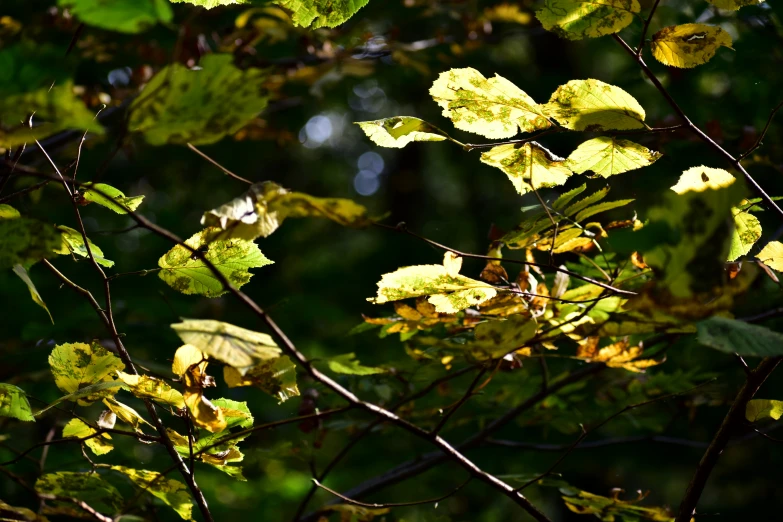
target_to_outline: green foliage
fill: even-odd
[[[34,421],[29,402],[24,391],[13,385],[4,383],[0,383],[0,416],[7,417],[12,417],[22,421]]]
[[[387,371],[382,368],[363,366],[356,358],[355,353],[349,353],[330,358],[328,362],[328,366],[330,370],[336,373],[352,375],[371,375],[383,373]]]
[[[35,483],[35,490],[39,493],[52,495],[56,498],[75,499],[86,502],[90,506],[100,512],[117,513],[122,505],[122,498],[117,489],[106,481],[98,473],[68,472],[57,472],[42,475]],[[54,514],[81,517],[81,511],[68,501],[55,500],[46,511],[47,514]]]
[[[140,33],[156,23],[171,23],[173,16],[173,12],[167,0],[123,0],[106,3],[99,0],[58,0],[58,5],[68,9],[81,21],[89,25],[100,28],[125,33]]]
[[[126,197],[123,192],[109,185],[101,183],[89,183],[82,187],[81,202],[84,204],[94,203],[109,209],[118,214],[126,214],[130,211],[134,211],[139,207],[145,196]]]
[[[0,219],[0,270],[11,268],[16,265],[28,266],[47,257],[52,257],[55,251],[61,247],[62,240],[60,232],[48,224],[31,218],[17,218],[13,219]]]
[[[647,166],[660,159],[660,154],[645,147],[630,141],[611,137],[599,137],[582,143],[575,151],[570,154],[566,161],[566,166],[574,172],[580,174],[590,171],[594,174],[605,178]]]
[[[176,480],[164,477],[159,473],[153,471],[134,469],[121,466],[112,466],[112,470],[118,471],[126,476],[138,487],[143,491],[148,493],[158,498],[177,512],[183,520],[190,520],[193,504],[184,484]]]
[[[48,358],[50,368],[57,386],[61,391],[70,394],[74,393],[90,385],[114,380],[115,374],[123,369],[124,365],[120,359],[94,340],[92,344],[78,343],[66,343],[55,346]],[[76,403],[85,406],[117,392],[114,388],[108,388],[76,399]]]
[[[98,434],[98,431],[79,419],[73,418],[63,429],[62,434],[63,438],[71,438],[87,439],[82,442],[96,455],[104,455],[112,451],[114,447],[111,441],[111,435],[104,433]]]
[[[26,285],[30,293],[32,299],[35,303],[46,311],[53,325],[54,324],[54,320],[46,304],[34,284],[25,268],[21,265],[16,265],[13,267],[13,271]]]
[[[110,267],[114,266],[114,262],[105,258],[102,250],[88,238],[89,251],[85,245],[82,233],[69,227],[62,225],[55,227],[62,235],[63,245],[59,248],[54,250],[54,252],[63,255],[71,255],[89,258],[91,253],[97,263],[105,267]]]
[[[634,14],[640,12],[640,4],[635,0],[548,0],[542,9],[536,11],[536,16],[547,31],[551,31],[564,38],[574,40],[586,37],[594,38],[618,32],[630,24],[634,18]]]
[[[783,354],[783,335],[762,326],[755,325],[732,319],[715,316],[698,323],[698,341],[704,345],[726,353],[734,353],[744,356],[774,356]]]

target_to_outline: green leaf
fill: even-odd
[[[732,354],[736,353],[742,356],[757,356],[762,357],[783,355],[783,335],[768,328],[718,316],[715,316],[697,323],[698,334],[697,339],[699,343],[726,353]]]
[[[762,228],[758,218],[747,212],[742,211],[736,208],[732,208],[732,212],[734,223],[734,228],[727,261],[733,261],[747,254],[753,246],[762,236]]]
[[[288,356],[281,356],[266,360],[249,369],[243,376],[239,370],[229,366],[224,366],[224,379],[230,388],[242,386],[254,386],[274,397],[281,403],[292,397],[300,395],[296,380],[296,367]]]
[[[279,357],[282,352],[270,335],[241,328],[228,323],[212,320],[198,320],[186,319],[171,326],[183,342],[194,346],[206,354],[237,369],[244,376],[252,367],[261,362]]]
[[[110,2],[99,0],[58,0],[58,5],[67,9],[82,22],[92,26],[124,33],[140,33],[158,22],[167,23],[172,22],[173,12],[167,0],[114,0]]]
[[[564,215],[569,217],[574,216],[586,208],[600,201],[608,195],[610,189],[608,186],[601,189],[577,202],[569,206],[567,206],[563,212]]]
[[[30,405],[25,393],[22,389],[10,384],[0,383],[0,416],[15,418],[22,421],[35,421],[31,409]]]
[[[783,243],[776,241],[770,241],[756,256],[762,263],[777,271],[783,271]]]
[[[760,399],[753,399],[748,402],[746,406],[746,419],[750,422],[755,422],[770,418],[774,420],[779,420],[783,414],[783,401]]]
[[[529,132],[546,128],[551,125],[540,107],[530,96],[506,79],[498,75],[488,80],[478,71],[472,68],[454,69],[441,73],[429,91],[434,100],[444,109],[443,116],[451,119],[456,128],[494,139],[513,137],[518,131]]]
[[[0,204],[0,219],[15,219],[21,217],[20,212],[13,207],[9,205],[5,204]]]
[[[83,237],[81,232],[66,226],[60,225],[56,227],[62,234],[63,243],[62,246],[54,251],[59,254],[64,255],[77,255],[81,257],[88,258],[89,254],[85,246]],[[91,252],[96,262],[105,267],[112,267],[114,262],[105,258],[102,250],[88,238],[88,244]]]
[[[719,47],[724,46],[731,49],[732,41],[731,36],[720,27],[701,24],[689,23],[680,25],[665,27],[653,35],[651,45],[653,56],[664,65],[681,68],[692,68],[708,62],[715,54]]]
[[[97,433],[95,429],[85,423],[79,419],[75,418],[70,420],[63,430],[62,438],[76,438],[83,439],[91,436]],[[103,455],[113,450],[115,446],[110,442],[111,438],[106,432],[83,441],[84,443],[95,455]]]
[[[377,297],[366,299],[375,304],[381,304],[413,297],[428,296],[428,301],[441,313],[455,313],[466,308],[479,305],[497,295],[497,291],[486,283],[460,275],[461,259],[447,251],[443,265],[424,265],[404,267],[390,273],[384,274],[378,284]]]
[[[143,399],[151,399],[157,402],[177,409],[181,409],[185,407],[184,399],[181,393],[173,388],[163,380],[145,375],[132,375],[118,370],[117,375],[131,393],[137,397]]]
[[[549,102],[543,106],[544,114],[553,118],[561,125],[569,129],[579,131],[626,130],[644,128],[645,111],[632,96],[620,88],[594,79],[573,80],[559,87],[552,95]]]
[[[233,56],[229,54],[208,54],[202,59],[198,70],[191,70],[177,63],[167,66],[156,74],[130,106],[129,130],[143,134],[148,143],[159,146],[168,143],[183,144],[209,144],[237,131],[262,111],[267,106],[267,97],[262,94],[263,84],[266,73],[256,68],[243,71],[233,66]]]
[[[354,353],[348,353],[342,355],[331,357],[327,362],[329,369],[336,373],[352,375],[370,375],[384,373],[388,370],[383,368],[363,366],[356,358]]]
[[[177,512],[183,520],[190,520],[193,506],[190,496],[185,485],[179,481],[162,476],[160,473],[153,471],[133,469],[122,466],[112,466],[112,469],[126,475],[136,486],[158,498]]]
[[[51,225],[34,219],[24,218],[0,219],[0,270],[11,268],[15,265],[29,266],[36,262],[53,255],[54,251],[62,246],[61,233]]]
[[[343,23],[353,16],[356,12],[367,4],[369,0],[275,0],[274,3],[292,11],[292,20],[297,25],[314,29],[322,27],[335,27]]]
[[[122,361],[95,341],[90,345],[83,343],[66,343],[55,346],[49,357],[49,364],[58,388],[66,393],[72,394],[89,385],[112,380],[115,373],[125,367]],[[79,405],[86,406],[109,395],[113,395],[116,391],[111,388],[98,391],[89,395],[80,397],[76,400]]]
[[[27,286],[33,301],[47,312],[53,325],[54,324],[54,320],[46,304],[42,298],[34,284],[30,278],[28,273],[23,266],[18,264],[13,266],[13,271]]]
[[[86,386],[75,392],[59,398],[34,414],[35,416],[39,416],[43,413],[52,408],[58,404],[67,400],[74,401],[83,397],[86,397],[103,391],[112,389],[112,396],[118,390],[113,390],[113,389],[123,387],[124,383],[119,380],[115,381],[105,381]]]
[[[122,506],[123,500],[120,494],[115,488],[96,473],[64,472],[48,473],[38,478],[35,484],[35,490],[40,493],[53,495],[58,497],[73,498],[83,501],[100,512],[113,514],[119,512]],[[66,506],[66,513],[76,512],[83,516],[83,511],[71,509],[72,504],[54,501],[54,506]]]
[[[109,185],[101,183],[94,184],[90,183],[82,187],[83,192],[81,195],[84,202],[91,203],[95,203],[111,210],[118,214],[126,214],[130,211],[134,211],[139,207],[145,196],[126,197],[123,192]]]
[[[240,5],[244,4],[249,3],[248,0],[170,0],[171,2],[176,3],[185,3],[210,9],[221,6],[225,6]]]
[[[204,214],[201,221],[202,225],[210,227],[219,227],[223,232],[213,234],[213,239],[223,239],[236,238],[250,240],[260,237],[266,237],[273,233],[282,223],[287,218],[317,217],[329,219],[344,226],[357,228],[369,226],[373,222],[369,218],[365,207],[347,199],[337,198],[320,198],[297,192],[291,192],[275,183],[267,181],[252,185],[246,194]]]
[[[721,9],[732,10],[737,10],[743,7],[753,5],[760,5],[766,0],[706,0],[715,6]]]
[[[641,8],[638,0],[547,0],[542,8],[536,11],[536,16],[546,30],[554,32],[560,37],[576,40],[587,37],[594,38],[618,32],[630,24],[634,19],[634,14],[640,12]]]
[[[586,184],[582,184],[582,185],[571,190],[563,194],[556,199],[551,205],[552,209],[557,211],[561,211],[576,197],[582,193],[586,190]]]
[[[661,154],[633,142],[613,137],[598,137],[582,143],[566,160],[565,166],[574,172],[580,174],[591,171],[596,175],[606,178],[610,176],[626,172],[650,165],[659,159]]]
[[[577,222],[581,222],[594,215],[604,212],[627,205],[635,200],[632,199],[624,199],[615,201],[605,202],[589,207],[577,213],[574,219]]]
[[[413,117],[399,116],[379,120],[359,122],[355,122],[370,139],[378,145],[391,148],[402,148],[413,141],[442,141],[450,139],[443,131],[423,120]]]
[[[209,240],[219,230],[214,228],[200,231],[186,240],[185,244],[204,254],[204,258],[214,266],[234,287],[239,288],[248,283],[253,274],[249,272],[250,268],[262,267],[274,263],[265,257],[255,243],[243,239]],[[170,286],[179,292],[190,295],[200,295],[208,297],[217,297],[229,291],[216,277],[206,262],[181,245],[176,245],[159,259],[160,272],[159,277]]]
[[[506,174],[518,192],[524,194],[538,188],[563,185],[571,174],[563,159],[556,156],[536,142],[528,142],[521,145],[507,144],[497,146],[481,154],[481,162],[499,168]]]
[[[487,321],[478,324],[474,330],[474,342],[468,345],[474,353],[478,352],[487,357],[493,358],[502,357],[516,349],[524,347],[526,342],[535,336],[538,326],[536,320],[520,315],[513,315],[506,319]]]
[[[136,410],[124,404],[119,402],[112,398],[105,398],[103,401],[104,405],[117,417],[115,418],[130,425],[134,431],[143,432],[142,425],[153,426],[143,418],[141,416]]]

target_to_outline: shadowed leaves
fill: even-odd
[[[177,480],[166,478],[159,473],[154,471],[142,470],[134,469],[121,466],[112,466],[112,469],[126,475],[136,486],[158,498],[177,512],[182,519],[186,520],[190,520],[193,506],[190,496],[185,485]]]
[[[59,0],[58,5],[67,9],[81,21],[89,25],[100,28],[125,33],[140,33],[158,22],[169,23],[173,17],[173,12],[167,0],[116,0],[108,3],[100,0]]]
[[[566,128],[578,131],[627,130],[644,128],[645,111],[633,97],[621,88],[593,79],[573,80],[559,87],[553,94],[548,103],[543,106],[544,112]]]
[[[83,343],[67,343],[56,346],[49,356],[49,364],[57,386],[62,391],[69,394],[77,392],[86,386],[98,383],[113,381],[116,373],[125,367],[119,358],[94,341],[91,345]],[[116,387],[97,391],[89,395],[80,397],[76,400],[79,405],[86,406],[98,400],[116,393]]]
[[[16,265],[28,266],[42,259],[52,256],[56,250],[62,248],[63,239],[60,232],[54,226],[34,219],[24,218],[15,218],[13,219],[0,219],[0,270],[11,268]]]
[[[546,30],[554,32],[560,37],[576,40],[588,37],[594,38],[618,32],[630,24],[634,18],[634,14],[640,12],[640,3],[636,0],[547,0],[542,8],[536,11],[536,16]]]
[[[63,472],[43,474],[35,483],[35,490],[40,493],[60,497],[77,499],[83,501],[100,512],[113,514],[118,512],[122,505],[122,497],[115,487],[104,480],[98,473]],[[71,503],[59,501],[52,501],[45,514],[60,514],[81,518],[86,514]]]

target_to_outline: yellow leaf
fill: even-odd
[[[767,266],[777,271],[783,272],[783,243],[776,241],[770,241],[755,257]]]
[[[72,394],[89,385],[101,382],[114,380],[114,373],[124,368],[124,365],[120,359],[95,341],[90,345],[83,343],[67,343],[55,346],[49,357],[49,364],[58,388],[64,392]],[[78,398],[77,403],[82,406],[86,406],[107,396],[114,395],[118,389],[111,388]]]
[[[619,32],[633,21],[635,13],[640,13],[640,3],[636,0],[547,0],[542,8],[536,11],[536,16],[546,30],[554,32],[561,37],[573,40],[581,39],[585,37],[598,37]]]
[[[63,429],[63,438],[77,438],[82,439],[97,433],[97,431],[79,419],[74,418],[69,421]],[[110,442],[111,438],[106,432],[84,441],[88,448],[96,455],[103,455],[113,450],[114,448],[113,444]]]
[[[159,379],[145,375],[135,375],[129,374],[119,371],[117,374],[135,396],[142,399],[151,399],[162,404],[168,405],[178,409],[183,408],[185,404],[182,394],[170,386],[165,382]]]
[[[399,269],[395,272],[384,274],[378,284],[377,298],[367,298],[373,304],[381,304],[413,297],[429,296],[428,301],[435,306],[436,311],[442,313],[455,313],[460,310],[483,303],[496,295],[497,291],[491,286],[486,283],[457,274],[452,276],[444,265],[448,262],[453,264],[453,259],[445,258],[443,265],[423,265],[404,267]]]
[[[503,3],[484,9],[484,18],[490,21],[516,23],[522,25],[527,25],[531,22],[532,17],[529,13],[521,11],[520,5],[515,4]]]
[[[462,258],[450,251],[447,251],[444,256],[444,260],[443,264],[447,274],[452,277],[458,276],[462,266]]]
[[[225,429],[227,425],[223,411],[214,405],[202,394],[200,389],[189,389],[185,390],[184,401],[190,411],[191,417],[195,425],[204,428],[213,433],[219,432]]]
[[[117,418],[130,425],[135,431],[140,432],[142,431],[140,425],[145,424],[151,427],[151,424],[141,417],[136,410],[111,398],[106,398],[103,402],[108,407],[111,412],[115,414]]]
[[[206,364],[206,356],[197,348],[189,344],[186,344],[178,348],[175,353],[172,365],[172,372],[176,375],[180,377],[184,376],[192,366],[201,366],[202,363]]]
[[[566,167],[563,159],[556,156],[536,142],[528,142],[521,145],[508,144],[496,146],[481,155],[481,162],[499,168],[504,172],[520,194],[525,194],[535,188],[558,186],[564,184],[572,172]]]
[[[715,6],[721,9],[732,10],[738,10],[742,7],[753,5],[759,5],[765,1],[763,0],[706,0]]]
[[[544,112],[566,128],[577,131],[624,130],[645,128],[645,111],[633,97],[621,88],[593,79],[573,80],[559,87],[552,95],[549,102],[543,106]]]
[[[443,141],[449,138],[444,132],[430,124],[418,118],[412,117],[400,116],[378,120],[359,122],[355,122],[373,142],[380,146],[392,148],[402,148],[414,141]]]
[[[566,160],[565,166],[574,172],[580,174],[590,171],[604,178],[650,165],[659,159],[661,154],[633,142],[613,137],[598,137],[582,143]]]
[[[228,366],[224,366],[224,379],[229,388],[243,386],[254,386],[274,397],[281,403],[292,397],[300,395],[296,380],[296,373],[295,366],[288,356],[282,356],[262,362],[252,368],[244,375],[234,368]]]
[[[731,48],[732,40],[729,34],[719,27],[692,23],[666,27],[653,35],[651,45],[653,56],[664,65],[682,68],[692,68],[707,62],[713,57],[720,46]]]
[[[759,399],[753,399],[748,402],[746,406],[746,419],[750,422],[754,422],[765,419],[770,418],[774,420],[779,420],[783,414],[783,401]]]
[[[530,96],[506,79],[498,75],[488,80],[478,71],[472,68],[454,69],[441,73],[429,91],[434,100],[444,109],[443,116],[451,119],[456,128],[481,135],[488,138],[508,138],[516,135],[518,131],[529,132],[546,128],[551,125],[539,106]]]
[[[762,228],[758,218],[748,212],[740,210],[736,208],[731,209],[734,222],[734,226],[729,254],[727,258],[728,261],[733,261],[742,256],[747,254],[753,246],[762,236]]]
[[[526,342],[533,338],[537,330],[538,325],[533,318],[516,315],[508,318],[483,322],[477,325],[474,331],[475,341],[469,345],[476,356],[480,355],[493,358],[502,357],[516,349],[524,348]]]
[[[678,194],[683,194],[689,191],[702,192],[708,189],[714,190],[732,185],[735,181],[734,176],[722,169],[718,169],[701,166],[693,167],[683,172],[678,181],[671,189]]]
[[[133,469],[121,466],[111,466],[113,470],[123,473],[138,487],[143,491],[147,492],[158,498],[171,507],[185,520],[190,520],[192,512],[193,504],[190,496],[185,485],[177,480],[168,478],[157,472],[153,471]]]

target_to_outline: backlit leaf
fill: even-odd
[[[329,368],[332,372],[351,375],[372,375],[386,372],[387,371],[383,368],[363,366],[356,357],[354,353],[348,353],[342,355],[331,357],[327,362]]]
[[[83,439],[87,437],[91,438],[84,440],[84,444],[96,455],[103,455],[113,450],[114,448],[109,434],[105,433],[92,437],[97,431],[79,419],[75,418],[70,420],[63,429],[62,438],[76,438]]]
[[[137,397],[143,399],[151,399],[159,403],[170,406],[177,409],[182,409],[185,405],[183,397],[181,393],[173,388],[163,380],[145,375],[134,375],[119,371],[117,374],[122,382],[124,382],[131,393]]]
[[[266,73],[256,68],[243,71],[233,66],[233,56],[229,54],[208,54],[201,59],[199,70],[190,70],[178,63],[167,66],[156,74],[130,106],[129,130],[142,133],[147,142],[153,145],[162,145],[166,143],[187,144],[207,144],[216,142],[226,135],[236,132],[266,107],[267,99],[262,92],[262,85]]]
[[[126,475],[136,486],[158,498],[171,507],[185,520],[190,520],[193,506],[190,496],[185,485],[179,481],[161,476],[159,472],[145,470],[133,469],[121,466],[112,466],[112,469]]]
[[[582,143],[575,151],[571,153],[564,165],[574,172],[580,174],[590,171],[604,178],[650,165],[659,159],[661,154],[631,141],[612,137],[598,137]]]
[[[766,0],[706,0],[715,6],[721,9],[732,10],[737,10],[743,7],[753,5],[758,5],[762,4]]]
[[[481,162],[499,168],[507,175],[519,193],[524,194],[535,188],[563,185],[571,174],[563,159],[556,156],[536,142],[528,142],[521,145],[508,144],[496,146],[481,155]]]
[[[296,380],[296,370],[295,366],[288,356],[280,356],[262,362],[251,368],[243,375],[239,370],[229,366],[224,367],[224,380],[230,388],[242,386],[254,386],[274,397],[281,403],[292,397],[300,395]]]
[[[141,417],[141,415],[134,409],[124,404],[119,402],[112,398],[107,398],[102,401],[116,417],[118,419],[130,425],[135,431],[142,432],[141,426],[144,425],[151,426],[151,424]]]
[[[0,219],[15,219],[21,217],[21,215],[19,211],[13,207],[9,205],[5,204],[0,204]]]
[[[22,389],[10,384],[4,383],[0,383],[0,416],[5,417],[11,417],[23,421],[35,421],[31,409],[30,405],[25,393]]]
[[[779,420],[783,414],[783,401],[760,399],[751,399],[746,406],[746,419],[750,422],[755,422],[770,418],[774,420]]]
[[[537,103],[528,95],[511,82],[498,75],[487,80],[478,70],[470,68],[448,70],[440,74],[430,90],[430,95],[444,109],[443,116],[451,119],[456,128],[494,139],[511,137],[520,132],[529,132],[546,128],[551,125]]]
[[[87,397],[106,390],[113,390],[105,395],[113,395],[118,391],[117,388],[123,387],[124,383],[119,380],[110,380],[95,383],[81,388],[75,392],[59,398],[34,414],[36,417],[60,403],[68,400],[75,401],[83,397]]]
[[[733,261],[748,253],[753,246],[762,236],[762,228],[758,218],[748,212],[742,211],[736,208],[732,208],[732,213],[734,221],[734,228],[729,253],[727,259],[729,261]]]
[[[474,341],[468,345],[476,356],[483,355],[484,357],[497,358],[524,347],[527,342],[535,336],[538,326],[534,319],[520,315],[515,315],[508,318],[483,322],[477,325],[474,331]]]
[[[212,320],[196,320],[186,319],[180,323],[170,325],[183,342],[194,346],[204,353],[237,369],[241,375],[245,375],[252,367],[261,362],[278,357],[282,352],[270,335],[241,328],[228,323]]]
[[[248,282],[253,274],[249,272],[250,268],[262,267],[274,263],[264,256],[256,244],[251,241],[240,239],[222,239],[210,241],[210,237],[216,233],[217,229],[205,229],[191,236],[185,243],[193,249],[202,252],[204,256],[234,287],[239,288]],[[228,291],[216,277],[206,262],[181,245],[176,245],[159,260],[160,271],[158,276],[170,286],[181,293],[201,295],[208,297],[217,297]]]
[[[585,515],[593,515],[600,520],[607,521],[623,520],[629,522],[633,521],[670,522],[674,520],[673,514],[667,508],[659,507],[644,507],[637,504],[637,500],[622,501],[618,496],[623,490],[617,489],[612,498],[604,497],[569,487],[561,489],[566,507],[574,513]]]
[[[82,187],[81,197],[87,202],[95,203],[111,210],[118,214],[126,214],[130,211],[135,211],[140,205],[145,197],[142,195],[140,196],[126,197],[123,192],[109,185],[101,183],[94,184],[90,183]]]
[[[184,402],[188,409],[194,425],[214,433],[223,431],[227,426],[225,418],[221,409],[216,406],[207,398],[201,393],[201,389],[186,389],[183,396]]]
[[[186,375],[189,369],[195,366],[205,365],[201,369],[202,373],[205,370],[206,362],[204,354],[197,348],[189,344],[185,344],[176,350],[172,364],[172,372],[177,376],[181,378]]]
[[[496,295],[497,291],[489,284],[457,274],[451,276],[444,265],[420,265],[400,268],[394,272],[384,274],[378,284],[378,290],[377,297],[366,299],[375,304],[380,304],[420,296],[429,296],[428,301],[435,306],[436,311],[443,313],[455,313],[460,310],[483,303]],[[448,262],[447,258],[444,263]]]
[[[62,247],[62,240],[60,232],[51,225],[34,219],[24,218],[0,219],[0,270],[11,268],[16,265],[28,266],[42,259],[53,256],[55,250]]]
[[[783,272],[783,243],[776,241],[770,241],[756,256],[760,261],[774,270]]]
[[[444,132],[423,120],[413,117],[399,116],[390,118],[371,121],[355,122],[369,138],[378,145],[391,148],[402,148],[413,141],[443,141],[449,138]]]
[[[70,394],[78,391],[86,386],[106,381],[113,381],[115,373],[124,368],[123,362],[116,356],[94,341],[91,345],[83,343],[66,343],[55,346],[49,357],[49,364],[57,386],[62,391]],[[78,404],[84,406],[116,393],[116,389],[108,388],[76,399]]]
[[[698,334],[697,338],[699,343],[726,353],[732,354],[736,353],[742,356],[758,356],[762,357],[783,355],[783,335],[768,328],[732,319],[716,316],[697,323]]]
[[[297,25],[314,29],[322,27],[335,27],[343,23],[353,16],[356,12],[367,4],[369,0],[275,0],[274,3],[292,11],[292,20]]]
[[[581,223],[588,218],[600,213],[604,212],[627,205],[634,201],[633,199],[626,199],[614,201],[604,202],[588,207],[576,214],[574,220]]]
[[[682,173],[678,181],[671,189],[678,194],[683,194],[689,191],[701,192],[710,189],[717,189],[730,186],[735,182],[736,178],[726,171],[722,169],[718,169],[701,166],[690,168]]]
[[[55,228],[62,233],[63,243],[60,248],[53,250],[57,253],[63,255],[77,255],[81,257],[88,258],[89,254],[85,246],[83,236],[79,231],[63,225],[60,225]],[[114,262],[105,258],[102,250],[88,238],[88,244],[90,248],[90,252],[97,263],[105,267],[112,267]]]
[[[653,35],[651,45],[653,56],[662,63],[668,66],[683,68],[691,68],[706,63],[713,57],[720,46],[731,48],[732,40],[729,34],[720,27],[701,24],[689,23],[676,26],[665,27]]]
[[[317,217],[329,219],[344,226],[359,228],[368,226],[373,222],[369,218],[365,207],[347,199],[337,198],[320,198],[297,192],[291,192],[275,183],[267,181],[252,185],[246,194],[204,214],[200,223],[209,227],[218,227],[224,232],[214,233],[215,239],[237,238],[250,240],[260,237],[266,237],[273,233],[282,223],[287,218]]]
[[[58,5],[67,9],[82,22],[95,27],[126,33],[140,33],[158,22],[169,23],[173,17],[173,12],[167,0],[116,0],[107,3],[100,0],[59,0]]]
[[[556,199],[551,205],[554,210],[561,211],[575,198],[577,197],[586,190],[586,183],[563,194]]]
[[[644,128],[645,111],[633,97],[621,88],[593,79],[586,80],[573,80],[559,87],[543,107],[545,114],[553,118],[560,124],[569,129],[579,131],[624,130]]]
[[[638,0],[547,0],[542,8],[536,11],[536,16],[546,30],[554,32],[559,36],[573,40],[589,37],[598,37],[619,32],[634,20],[634,13],[639,13],[641,8]]]
[[[116,488],[104,480],[99,474],[61,471],[54,473],[47,473],[38,478],[35,484],[35,490],[40,493],[81,500],[100,512],[114,514],[121,509],[123,500]],[[55,505],[73,506],[73,504],[55,502]],[[84,511],[79,513],[84,515]]]
[[[13,271],[27,286],[32,299],[35,303],[46,311],[50,318],[52,324],[55,324],[51,314],[41,296],[30,277],[27,271],[22,265],[14,265]]]

